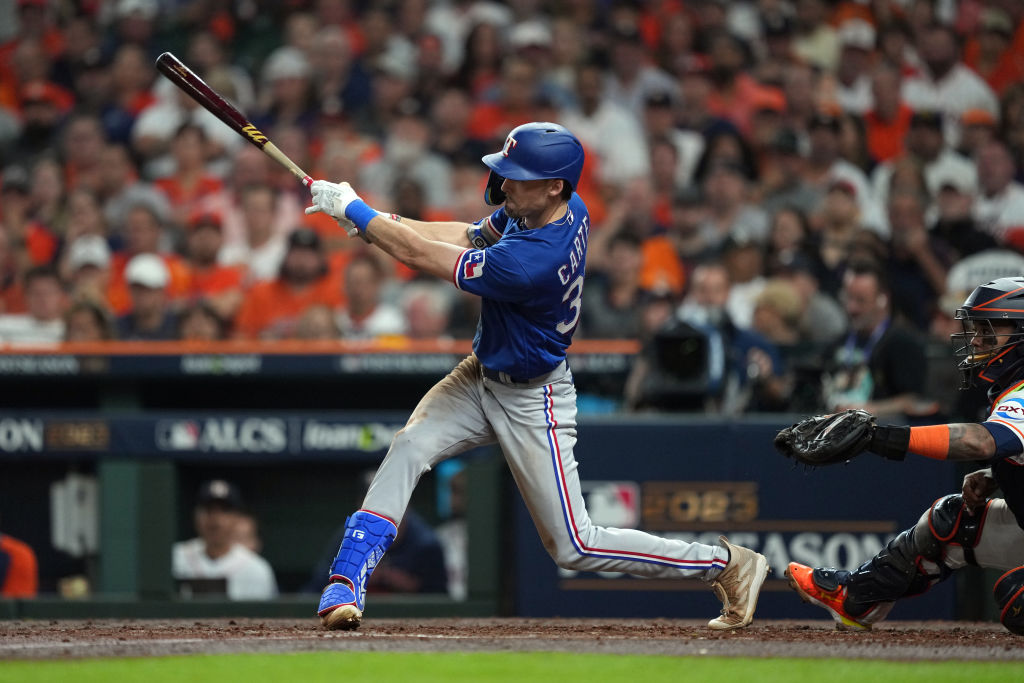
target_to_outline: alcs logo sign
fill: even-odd
[[[161,420],[156,425],[156,445],[160,450],[175,451],[273,453],[283,452],[287,446],[287,430],[284,420],[268,418],[249,418],[238,420],[231,417],[202,420]]]

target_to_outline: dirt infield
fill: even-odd
[[[326,632],[313,620],[275,619],[139,620],[41,621],[0,621],[0,659],[51,659],[85,657],[134,657],[210,653],[296,652],[339,650],[420,652],[547,651],[685,656],[830,657],[899,660],[1024,660],[1024,638],[1010,634],[998,624],[958,622],[886,622],[871,632],[838,632],[826,621],[765,621],[738,632],[712,632],[701,622],[685,620],[624,620],[452,619],[420,620],[368,619],[358,631]]]

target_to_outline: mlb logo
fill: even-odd
[[[483,273],[485,261],[485,253],[482,249],[470,253],[466,259],[463,266],[463,279],[467,280],[480,277]]]
[[[200,429],[197,422],[189,420],[182,421],[159,421],[156,427],[156,440],[158,448],[162,450],[195,450],[198,446],[200,438]]]
[[[600,526],[623,528],[636,528],[640,520],[640,487],[635,481],[581,481],[581,489],[589,515],[593,523]]]

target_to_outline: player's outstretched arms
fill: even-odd
[[[882,426],[876,427],[869,450],[890,459],[902,460],[907,452],[938,460],[985,460],[996,454],[996,442],[987,428],[978,423],[955,423],[927,426]]]
[[[774,444],[779,452],[806,465],[817,466],[847,462],[863,452],[869,452],[893,460],[903,460],[908,452],[938,460],[984,460],[996,454],[996,441],[987,428],[978,423],[963,423],[913,427],[905,426],[876,426],[874,415],[862,410],[848,410],[842,412],[808,418],[780,431],[775,437]]]
[[[334,183],[323,180],[318,180],[311,183],[312,205],[306,208],[305,213],[310,214],[321,212],[328,214],[344,227],[350,237],[360,236],[370,241],[364,230],[360,230],[346,215],[346,211],[354,200],[362,201],[348,182]],[[386,216],[404,224],[426,239],[443,242],[464,248],[471,247],[468,235],[470,224],[455,221],[437,222],[422,221],[393,215]]]
[[[312,205],[304,210],[308,214],[323,212],[338,220],[346,219],[352,223],[360,235],[365,236],[390,255],[411,268],[447,279],[451,278],[456,262],[465,249],[449,243],[427,239],[404,223],[379,213],[364,202],[348,182],[334,183],[317,179],[311,185]]]

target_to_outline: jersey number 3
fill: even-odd
[[[562,334],[569,334],[575,327],[579,319],[581,311],[581,301],[584,277],[581,275],[574,280],[566,291],[562,298],[563,303],[568,301],[572,315],[571,319],[560,322],[556,325],[556,331]]]

